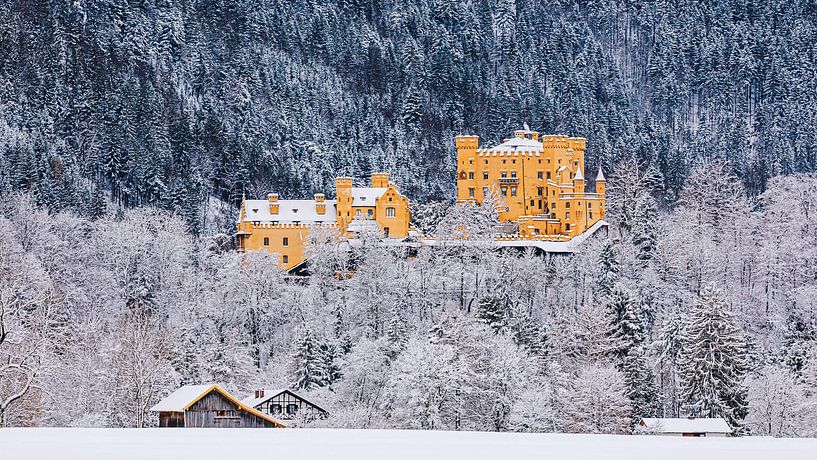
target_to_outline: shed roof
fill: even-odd
[[[280,421],[267,415],[240,401],[216,384],[208,384],[206,385],[186,385],[181,387],[169,395],[151,408],[150,412],[183,412],[187,410],[202,398],[211,392],[216,391],[224,397],[234,403],[240,410],[244,410],[277,426],[282,427],[286,426]]]
[[[648,430],[664,433],[731,433],[732,430],[723,418],[645,418],[641,420],[641,425]]]

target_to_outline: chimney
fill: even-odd
[[[319,193],[314,195],[314,199],[316,208],[316,213],[320,215],[325,215],[326,211],[325,198],[325,194]]]
[[[278,193],[271,193],[267,195],[269,206],[269,211],[271,215],[277,215],[279,212]]]

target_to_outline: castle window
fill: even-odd
[[[483,178],[484,180],[488,180],[489,178],[489,173],[488,171],[484,171],[483,174]]]
[[[501,190],[501,192],[503,196],[507,196],[507,187],[502,187]]]
[[[568,220],[570,219],[570,212],[566,212],[565,215],[565,219]]]
[[[512,160],[512,164],[516,164],[516,160],[514,160],[516,159]]]
[[[511,177],[514,178],[518,177],[517,176],[517,175],[516,171],[512,171],[511,173]]]
[[[533,207],[535,206],[535,200],[531,199],[530,202],[530,206]]]
[[[504,158],[502,161],[503,164],[506,164],[506,160]]]
[[[551,172],[547,172],[547,180],[550,180],[551,178]]]
[[[475,196],[475,188],[473,187],[469,187],[469,196],[470,198],[474,198]]]
[[[288,247],[289,243],[288,237],[284,237],[283,240],[283,245],[284,247]]]
[[[543,173],[544,172],[540,171],[538,172],[537,173],[537,179],[542,180],[543,178]]]
[[[369,209],[367,213],[368,217],[371,218],[373,217],[373,210],[371,209]],[[392,208],[386,208],[389,209],[394,209]]]
[[[362,216],[361,215],[361,211],[362,210],[358,209],[356,211],[356,217]]]
[[[571,205],[570,207],[570,202],[566,202],[565,208],[568,209],[570,209]]]
[[[538,207],[541,211],[542,207],[542,200],[538,200]]]
[[[468,173],[469,179],[470,180],[474,180],[474,172],[472,171]]]
[[[387,207],[386,210],[386,217],[395,217],[395,208],[393,207]],[[472,191],[473,191],[473,189],[469,189]]]
[[[571,229],[571,225],[568,223],[565,224],[565,229],[566,231],[570,231]]]
[[[508,177],[507,176],[507,172],[506,171],[502,171],[501,173],[501,177],[504,178]]]
[[[265,246],[269,246],[269,238],[267,237],[266,236],[263,240],[264,247]]]
[[[388,227],[384,227],[384,235],[387,239],[389,236],[389,229]]]
[[[282,258],[283,263],[285,263],[285,264],[289,262],[289,260],[288,255],[283,255]]]
[[[538,196],[542,196],[543,194],[543,187],[539,187],[538,186],[537,191]]]
[[[488,196],[489,194],[489,187],[485,186],[487,187],[483,187],[483,197]]]
[[[473,164],[473,159],[469,159],[469,164]]]
[[[538,164],[541,164],[542,162],[542,161],[540,158],[538,161]]]
[[[511,187],[511,196],[515,197],[516,195],[517,197],[517,188],[515,187]]]
[[[588,217],[591,221],[593,219],[593,215],[592,211],[588,213]]]

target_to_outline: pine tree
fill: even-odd
[[[508,307],[506,301],[500,297],[496,296],[487,296],[480,299],[477,313],[476,315],[477,319],[486,324],[496,333],[502,332],[506,330],[509,322]]]
[[[632,231],[632,243],[639,249],[636,257],[642,266],[646,266],[649,261],[651,260],[656,249],[657,237],[655,225],[658,219],[658,215],[657,206],[654,198],[649,195],[644,195],[637,206]]]
[[[394,359],[405,347],[408,340],[408,335],[406,329],[405,322],[400,313],[400,309],[396,305],[392,309],[386,331],[387,347],[386,354],[390,359]]]
[[[619,284],[614,287],[612,294],[608,297],[608,307],[612,314],[611,318],[613,322],[610,328],[610,338],[612,345],[612,351],[619,357],[624,357],[643,343],[644,339],[643,324],[640,311],[640,305],[622,285]]]
[[[327,374],[325,357],[317,341],[314,337],[310,329],[306,328],[302,336],[297,345],[296,352],[293,358],[293,364],[295,379],[293,386],[297,389],[309,390],[326,385],[327,379]]]
[[[682,326],[681,345],[678,361],[678,372],[680,383],[680,398],[684,409],[691,415],[702,417],[724,417],[737,434],[743,433],[743,420],[747,414],[747,394],[744,386],[746,345],[743,335],[736,326],[720,291],[712,285],[708,285],[703,290]]]
[[[651,370],[646,361],[643,350],[639,348],[630,351],[624,358],[622,367],[626,389],[626,394],[631,401],[632,411],[633,427],[644,417],[654,417],[658,415],[659,411],[659,403],[658,392],[653,371]]]
[[[613,288],[619,279],[620,263],[616,251],[611,242],[608,241],[603,248],[599,256],[599,273],[597,281],[597,291],[602,298],[606,297],[612,294]]]

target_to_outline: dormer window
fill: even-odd
[[[257,213],[258,212],[258,208],[253,208],[252,211],[253,213]]]

